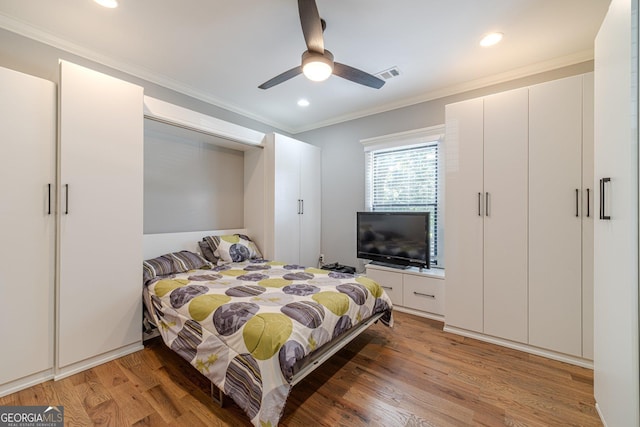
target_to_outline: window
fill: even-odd
[[[441,155],[444,126],[435,127],[370,139],[361,142],[365,145],[366,163],[366,192],[365,197],[366,209],[372,211],[430,211],[430,239],[431,265],[439,267],[443,267],[441,214],[442,184]]]

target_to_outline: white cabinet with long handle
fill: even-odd
[[[55,186],[56,92],[55,83],[4,68],[0,68],[0,157],[2,164],[0,171],[0,310],[0,341],[3,347],[0,369],[0,397],[51,378],[53,374],[54,356],[54,338]]]
[[[141,316],[143,169],[143,89],[138,86],[64,61],[60,63],[61,71],[59,118],[59,165],[60,187],[57,353],[57,376],[62,377],[142,347]]]
[[[592,183],[583,188],[583,147],[586,154],[593,143],[590,137],[583,138],[583,127],[587,129],[593,125],[583,124],[583,93],[593,91],[592,86],[580,75],[530,87],[529,147],[529,173],[530,177],[529,198],[529,344],[580,357],[583,353],[582,319],[583,315],[583,274],[588,281],[589,270],[583,271],[583,227],[585,234],[592,225]],[[585,297],[589,297],[589,291],[585,290]]]
[[[245,152],[245,226],[254,236],[267,257],[285,262],[313,266],[317,264],[320,252],[321,208],[321,151],[318,147],[281,135],[272,133],[266,136],[264,149]]]
[[[526,125],[527,107],[527,93],[525,88],[487,97],[447,105],[446,110],[446,238],[446,323],[459,328],[515,340],[526,340],[526,295],[527,231],[526,227],[527,145]]]
[[[445,318],[447,330],[467,334],[587,366],[592,356],[593,301],[592,292],[593,227],[592,142],[593,74],[585,74],[448,105],[446,109],[446,225],[445,244],[447,269]]]
[[[640,426],[640,333],[639,329],[638,212],[639,206],[638,165],[638,87],[640,83],[638,71],[639,40],[638,35],[638,2],[629,0],[612,0],[595,42],[595,65],[594,182],[601,183],[596,189],[597,208],[594,229],[594,394],[599,415],[606,426]]]
[[[515,341],[526,342],[527,338],[527,191],[527,153],[528,145],[527,128],[528,96],[526,88],[489,96],[484,98],[484,187],[485,191],[484,234],[484,333]]]

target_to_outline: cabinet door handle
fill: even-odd
[[[391,290],[393,290],[393,287],[385,286],[380,286],[384,289]]]
[[[301,214],[300,207],[300,199],[297,199],[297,214]]]
[[[489,217],[489,192],[486,192],[485,195],[485,216],[488,217]]]
[[[482,217],[481,207],[482,199],[482,195],[479,191],[478,194],[478,216]]]
[[[48,200],[47,215],[51,215],[51,185],[49,182],[48,187]]]
[[[433,299],[437,298],[434,296],[436,295],[422,293],[413,291],[414,295],[418,296],[422,296],[427,297]]]
[[[604,178],[600,179],[600,219],[603,220],[609,220],[612,218],[608,215],[605,214],[606,206],[605,195],[606,183],[610,182],[612,178],[606,177],[608,178]]]
[[[590,189],[588,188],[586,189],[587,199],[587,212],[586,217],[590,217]]]
[[[579,217],[579,189],[575,189],[576,201],[576,212],[575,216],[578,217]]]
[[[301,214],[304,214],[304,201],[305,200],[301,199]]]
[[[65,215],[68,215],[69,213],[69,184],[65,184]]]

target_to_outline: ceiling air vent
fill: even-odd
[[[395,66],[393,67],[375,74],[375,76],[380,78],[386,81],[396,77],[400,75],[400,73],[399,69]]]

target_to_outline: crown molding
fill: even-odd
[[[495,75],[458,84],[428,92],[398,101],[317,122],[307,126],[293,127],[272,120],[231,104],[221,99],[203,93],[190,86],[181,83],[175,80],[143,68],[133,66],[116,59],[67,41],[33,25],[8,16],[0,12],[0,28],[4,29],[111,68],[135,77],[166,88],[275,128],[293,135],[389,111],[414,105],[457,94],[490,86],[576,64],[594,59],[593,49],[588,50],[519,68]]]
[[[369,109],[359,111],[354,113],[332,118],[306,127],[297,128],[291,131],[294,135],[300,133],[365,117],[442,98],[515,80],[592,60],[594,59],[594,50],[590,49],[569,55],[515,69],[487,77],[465,82],[425,93],[399,101],[386,104]]]
[[[132,76],[166,88],[235,113],[281,130],[287,131],[287,126],[230,104],[218,98],[203,93],[194,88],[162,75],[143,68],[133,66],[111,57],[83,47],[56,36],[42,29],[4,14],[0,11],[0,27],[6,30],[53,47],[122,72]]]

